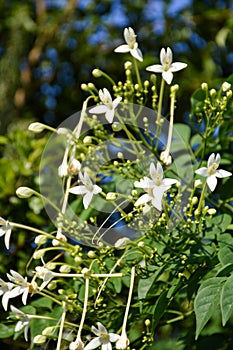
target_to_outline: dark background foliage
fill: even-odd
[[[114,48],[123,42],[123,28],[129,26],[133,27],[138,36],[138,40],[144,55],[144,62],[139,65],[142,69],[148,65],[158,62],[160,49],[169,46],[174,50],[174,60],[188,62],[188,69],[178,74],[177,81],[182,78],[182,108],[178,113],[180,117],[189,109],[189,95],[204,81],[210,83],[216,79],[226,77],[232,72],[233,22],[233,5],[231,0],[214,1],[208,0],[168,0],[136,0],[132,2],[121,0],[104,1],[84,0],[40,0],[23,2],[15,0],[11,1],[2,1],[0,5],[0,34],[0,100],[1,130],[3,134],[11,121],[26,119],[39,120],[55,126],[74,112],[81,109],[84,93],[80,87],[81,83],[95,80],[90,72],[97,67],[109,73],[117,80],[123,79],[119,66],[127,60],[127,55],[113,53]],[[97,87],[102,87],[103,82],[100,78],[96,83]]]

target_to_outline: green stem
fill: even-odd
[[[158,105],[157,118],[156,122],[159,126],[160,124],[161,115],[162,111],[163,99],[165,84],[165,80],[162,78],[160,89],[159,100]]]
[[[201,212],[202,206],[204,199],[205,192],[207,185],[207,181],[205,181],[201,195],[198,206],[197,211],[199,215]]]
[[[136,58],[133,57],[134,64],[135,70],[136,75],[138,84],[139,84],[140,88],[142,88],[142,85],[139,71],[137,62]]]

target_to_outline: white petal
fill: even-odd
[[[101,192],[102,192],[102,188],[97,185],[94,185],[93,194],[97,194]]]
[[[170,71],[172,72],[176,72],[181,70],[187,67],[187,64],[185,63],[178,62],[174,62],[170,67]]]
[[[162,76],[163,78],[167,83],[169,85],[171,84],[173,77],[173,73],[169,70],[167,71],[163,71]]]
[[[171,186],[172,185],[177,183],[178,181],[178,180],[170,178],[166,178],[164,179],[163,180],[163,184],[166,190],[168,190]]]
[[[196,170],[195,173],[204,177],[208,177],[209,176],[208,172],[208,168],[204,167],[201,168]]]
[[[85,346],[84,349],[85,350],[91,350],[96,348],[100,346],[101,344],[99,337],[97,337],[90,341],[90,343]]]
[[[135,187],[143,188],[147,189],[149,188],[153,188],[154,184],[154,182],[148,177],[144,177],[144,178],[140,180],[141,181],[135,183]]]
[[[125,53],[130,52],[130,47],[128,45],[124,44],[122,45],[121,45],[114,50],[116,53]]]
[[[163,178],[163,170],[162,166],[158,161],[157,164],[157,174],[158,174],[160,179],[162,180]]]
[[[170,47],[167,48],[166,57],[169,61],[169,66],[172,62],[173,58],[172,49],[171,51]]]
[[[114,109],[108,109],[105,114],[105,117],[110,124],[113,122],[114,116],[114,111],[115,113]]]
[[[157,171],[155,167],[155,165],[156,164],[152,163],[150,165],[150,175],[152,179],[154,179],[157,173]]]
[[[143,56],[141,50],[138,48],[135,49],[135,48],[132,50],[130,50],[131,55],[134,57],[138,60],[142,62],[143,60]]]
[[[93,195],[93,194],[92,192],[88,192],[84,195],[83,200],[83,204],[85,209],[87,209],[92,199]]]
[[[120,335],[113,333],[109,333],[109,338],[111,342],[116,342],[119,338],[120,340]]]
[[[106,99],[110,102],[111,101],[112,103],[112,98],[110,92],[109,93],[108,89],[104,88],[103,91],[103,93],[100,92],[102,92],[100,89],[99,95],[102,101],[103,98],[103,101],[101,102],[105,103],[105,99]]]
[[[219,166],[221,159],[221,158],[220,154],[218,153],[216,156],[215,161]]]
[[[5,242],[6,249],[9,249],[10,245],[11,228],[9,225],[9,229],[8,227],[5,234],[4,242]]]
[[[88,192],[86,191],[88,191],[86,187],[82,185],[78,186],[76,186],[70,189],[69,192],[73,194],[79,195],[83,195],[84,194]]]
[[[97,324],[99,332],[101,333],[108,334],[107,330],[104,325],[100,322],[97,323]]]
[[[102,344],[101,349],[102,350],[112,350],[112,346],[110,342],[106,343],[108,344]]]
[[[213,153],[209,156],[207,164],[208,168],[210,168],[213,164],[214,162],[215,164],[215,154]]]
[[[156,65],[152,65],[145,68],[147,69],[145,70],[157,73],[162,73],[163,71],[163,66],[158,64],[154,64]]]
[[[89,108],[89,112],[93,114],[102,114],[107,113],[105,112],[109,109],[104,105],[99,105],[94,107],[90,109]]]
[[[9,298],[10,298],[10,291],[6,292],[5,292],[2,298],[2,304],[5,311],[7,310]]]
[[[144,204],[150,201],[153,197],[148,194],[143,194],[142,196],[138,198],[138,199],[135,203],[134,205],[137,206],[143,204]]]
[[[162,209],[162,202],[164,191],[158,191],[154,193],[154,196],[152,200],[152,204],[157,210],[161,211]]]
[[[217,169],[214,175],[219,178],[223,178],[228,177],[232,175],[232,173],[225,170],[219,169],[218,171]]]
[[[216,175],[212,175],[208,177],[207,178],[207,183],[211,191],[213,192],[217,185],[217,180],[215,176]]]
[[[165,65],[166,57],[166,52],[164,48],[162,48],[160,52],[160,61],[163,67],[164,63]]]
[[[114,109],[116,108],[121,101],[122,99],[122,97],[118,97],[115,99],[114,100],[112,104]]]

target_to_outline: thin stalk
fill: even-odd
[[[207,181],[205,181],[201,195],[198,206],[197,211],[198,215],[199,214],[201,213],[202,205],[202,204],[204,200],[205,191],[207,186]]]
[[[81,319],[77,336],[76,341],[81,340],[81,333],[84,323],[87,310],[87,306],[89,293],[89,278],[85,278],[85,292],[84,303],[83,308],[82,315]]]
[[[133,57],[134,64],[135,70],[136,75],[138,84],[139,84],[140,88],[142,88],[142,85],[139,71],[137,62],[136,58]]]
[[[66,304],[67,303],[63,302],[63,312],[61,318],[60,326],[59,328],[59,332],[57,344],[56,350],[60,350],[61,348],[62,336],[65,322],[66,312]]]

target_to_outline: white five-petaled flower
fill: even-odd
[[[40,290],[44,289],[47,284],[51,281],[54,276],[54,273],[52,271],[45,267],[41,266],[37,266],[35,269],[37,273],[39,279],[40,277],[43,281],[39,289]]]
[[[156,169],[154,163],[150,163],[150,174],[151,178],[145,177],[138,182],[135,183],[135,187],[143,188],[147,193],[143,194],[135,203],[135,207],[142,204],[146,204],[146,205],[143,209],[144,213],[148,212],[150,208],[147,203],[151,201],[152,204],[157,210],[162,211],[162,201],[164,193],[174,184],[178,182],[176,179],[168,178],[164,178],[163,169],[160,163],[158,161]]]
[[[141,51],[138,47],[138,44],[136,40],[136,36],[134,30],[130,27],[124,29],[124,38],[127,44],[125,44],[121,45],[114,50],[115,52],[120,53],[125,53],[130,52],[131,55],[138,60],[142,62],[143,60],[143,56]]]
[[[13,270],[10,270],[11,275],[7,273],[7,276],[10,282],[8,283],[4,282],[4,285],[0,280],[0,284],[2,284],[2,288],[5,288],[5,292],[4,290],[3,293],[2,304],[5,310],[7,310],[8,304],[9,299],[12,298],[22,295],[22,301],[24,305],[26,305],[27,297],[29,292],[32,293],[36,291],[37,285],[35,282],[31,283],[27,282],[27,278],[23,278],[19,273]]]
[[[163,48],[161,49],[160,54],[160,59],[161,65],[157,64],[153,65],[147,67],[146,70],[157,73],[162,73],[162,76],[165,81],[170,85],[172,81],[173,77],[173,72],[176,72],[183,69],[187,67],[187,64],[180,62],[176,62],[172,63],[172,51],[168,46],[167,51]]]
[[[17,323],[15,327],[15,332],[19,332],[20,330],[24,328],[24,336],[26,341],[28,341],[28,337],[29,323],[30,319],[28,315],[23,312],[12,305],[10,306],[11,310],[14,314],[17,319],[20,319]]]
[[[93,332],[97,337],[90,341],[84,348],[84,350],[91,350],[101,346],[102,350],[112,350],[112,347],[111,342],[116,342],[120,337],[120,336],[114,333],[108,333],[105,327],[99,322],[97,323],[98,327],[99,328],[92,326],[92,330]]]
[[[89,110],[90,113],[94,114],[105,114],[105,116],[108,122],[111,123],[113,122],[114,115],[116,107],[117,107],[120,102],[122,98],[120,97],[115,98],[117,99],[112,100],[111,94],[109,92],[105,87],[102,91],[100,88],[99,93],[99,97],[102,103],[102,105],[99,105],[94,107]]]
[[[5,220],[1,217],[0,218],[0,237],[3,236],[4,236],[4,240],[6,248],[9,249],[10,245],[10,240],[11,232],[12,228],[9,222]]]
[[[93,195],[100,193],[102,190],[100,187],[92,183],[92,182],[86,171],[83,175],[81,172],[79,174],[80,180],[83,184],[84,185],[79,185],[74,187],[69,190],[70,193],[78,195],[83,195],[83,204],[85,209],[87,209],[93,197]]]
[[[212,192],[214,191],[217,185],[217,178],[223,178],[231,176],[233,174],[225,170],[219,169],[218,169],[220,162],[221,159],[220,154],[215,155],[213,152],[208,158],[207,167],[203,167],[195,171],[195,173],[202,176],[207,178],[207,184],[209,188]]]

